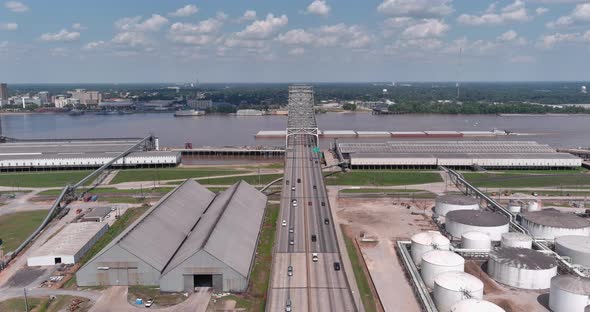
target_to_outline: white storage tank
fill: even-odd
[[[555,312],[562,312],[585,311],[584,309],[590,304],[590,279],[571,275],[559,275],[552,278],[551,281],[549,301],[549,308]]]
[[[411,255],[412,259],[417,266],[421,265],[422,255],[427,252],[435,249],[440,250],[449,250],[450,242],[448,238],[447,238],[439,232],[435,231],[430,231],[426,232],[422,232],[414,235],[411,239]]]
[[[489,276],[498,282],[513,287],[527,289],[546,289],[550,287],[550,279],[557,274],[557,261],[553,256],[536,250],[521,248],[501,247],[490,252],[487,268]]]
[[[434,288],[434,281],[437,276],[442,273],[452,271],[459,271],[463,273],[465,261],[463,257],[453,252],[444,250],[434,250],[423,254],[421,266],[421,276],[426,286],[430,288]]]
[[[434,215],[436,217],[442,216],[446,216],[448,212],[452,211],[461,210],[479,210],[479,202],[476,198],[468,196],[460,195],[444,195],[442,196],[438,196],[436,199]]]
[[[526,209],[528,212],[537,211],[541,210],[539,202],[536,200],[531,200],[527,202],[527,207]]]
[[[521,214],[522,218],[521,223],[535,239],[547,239],[552,240],[559,236],[570,235],[581,235],[586,236],[590,235],[590,221],[571,213],[564,213],[554,209],[547,209],[539,211],[527,212]]]
[[[485,233],[489,235],[492,241],[500,241],[502,233],[505,233],[509,231],[508,219],[500,214],[486,211],[462,210],[449,212],[446,217],[445,226],[446,231],[455,238],[461,238],[464,233],[474,231]]]
[[[473,311],[480,312],[505,312],[505,310],[493,303],[485,300],[470,298],[472,299],[467,299],[460,301],[456,303],[451,307],[450,312],[475,312]]]
[[[491,239],[489,235],[485,233],[475,231],[463,233],[461,240],[461,248],[466,249],[491,250]]]
[[[434,284],[434,302],[437,308],[441,312],[448,312],[454,304],[463,300],[471,298],[482,299],[484,286],[482,281],[470,274],[463,272],[447,272],[437,275]]]
[[[508,208],[509,211],[513,213],[519,213],[521,210],[521,205],[519,202],[512,200],[510,200],[507,208]]]
[[[590,236],[570,235],[565,236],[560,236],[555,239],[555,252],[562,256],[569,256],[571,259],[571,263],[574,264],[581,265],[586,267],[590,267]]]
[[[531,249],[533,240],[532,237],[526,234],[517,232],[510,232],[502,234],[501,245],[502,247],[506,247],[525,248]]]

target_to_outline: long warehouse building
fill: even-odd
[[[530,141],[393,141],[384,143],[340,143],[336,145],[340,153],[353,169],[392,168],[435,168],[441,165],[454,168],[471,168],[475,167],[490,168],[573,168],[582,166],[582,160],[574,155],[558,152],[549,146]]]
[[[216,291],[242,292],[247,288],[266,205],[266,196],[256,189],[243,181],[216,195],[190,178],[168,194],[117,237],[77,272],[77,281],[79,286],[136,285],[159,286],[161,291],[170,292],[193,291],[195,287],[211,287]]]
[[[0,171],[58,169],[82,169],[97,168],[108,162],[140,141],[142,139],[61,139],[57,140],[28,140],[0,143]],[[113,166],[122,168],[137,167],[160,167],[175,166],[180,163],[181,152],[165,151],[158,151],[157,139],[153,148],[135,151],[117,161]]]

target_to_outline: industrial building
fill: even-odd
[[[91,211],[84,214],[81,219],[82,222],[100,222],[104,221],[111,212],[113,208],[111,207],[95,207],[91,209]]]
[[[505,169],[516,168],[574,168],[582,166],[582,160],[574,155],[558,152],[549,146],[530,141],[392,141],[384,143],[337,143],[337,154],[341,155],[350,165],[354,169],[409,168],[436,168],[440,165],[455,168],[472,168],[476,167]]]
[[[27,266],[48,266],[62,263],[67,264],[75,264],[81,258],[108,229],[108,224],[104,223],[99,223],[81,222],[79,223],[71,223],[67,225],[59,232],[42,245],[39,249],[34,250],[31,255],[27,259]]]
[[[570,258],[570,263],[590,268],[590,237],[583,235],[566,235],[564,236],[560,236],[555,239],[555,252],[561,256],[566,256]]]
[[[216,291],[240,292],[246,290],[253,262],[266,204],[266,196],[245,182],[238,182],[228,189],[216,195],[190,178],[168,194],[117,237],[77,272],[77,281],[79,286],[124,285],[138,285],[159,286],[161,291],[170,292],[193,291],[195,287],[211,287]]]
[[[452,211],[461,210],[479,210],[479,200],[473,197],[461,195],[442,195],[437,197],[435,203],[434,217],[446,216],[448,212]]]
[[[450,240],[439,232],[435,231],[430,231],[428,232],[424,232],[418,233],[412,236],[411,241],[411,256],[416,266],[420,266],[422,260],[422,256],[426,253],[432,250],[449,250],[450,244]]]
[[[559,312],[587,311],[590,301],[590,279],[569,275],[557,275],[551,279],[550,286],[549,305],[550,311]]]
[[[450,311],[453,305],[463,300],[472,298],[475,299],[483,299],[483,294],[484,286],[483,282],[473,275],[460,271],[453,271],[440,274],[435,278],[433,295],[435,304],[439,311]]]
[[[139,139],[57,139],[55,140],[36,140],[8,141],[0,144],[0,171],[20,170],[18,171],[53,169],[84,169],[97,168],[108,162],[140,141]],[[157,138],[154,150],[135,151],[115,162],[114,168],[166,167],[179,165],[181,156],[180,152],[166,151],[158,151]]]

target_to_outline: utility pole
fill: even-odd
[[[24,297],[25,307],[25,311],[28,312],[29,312],[29,309],[27,297],[26,286],[24,289],[23,287],[24,293]]]

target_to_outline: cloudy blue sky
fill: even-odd
[[[487,81],[588,80],[588,57],[590,50],[590,0],[512,0],[508,1],[454,0],[204,0],[187,1],[167,0],[110,0],[90,1],[68,0],[38,0],[8,1],[0,0],[0,80],[12,83],[61,82],[179,82],[199,80],[203,82],[378,81]]]

